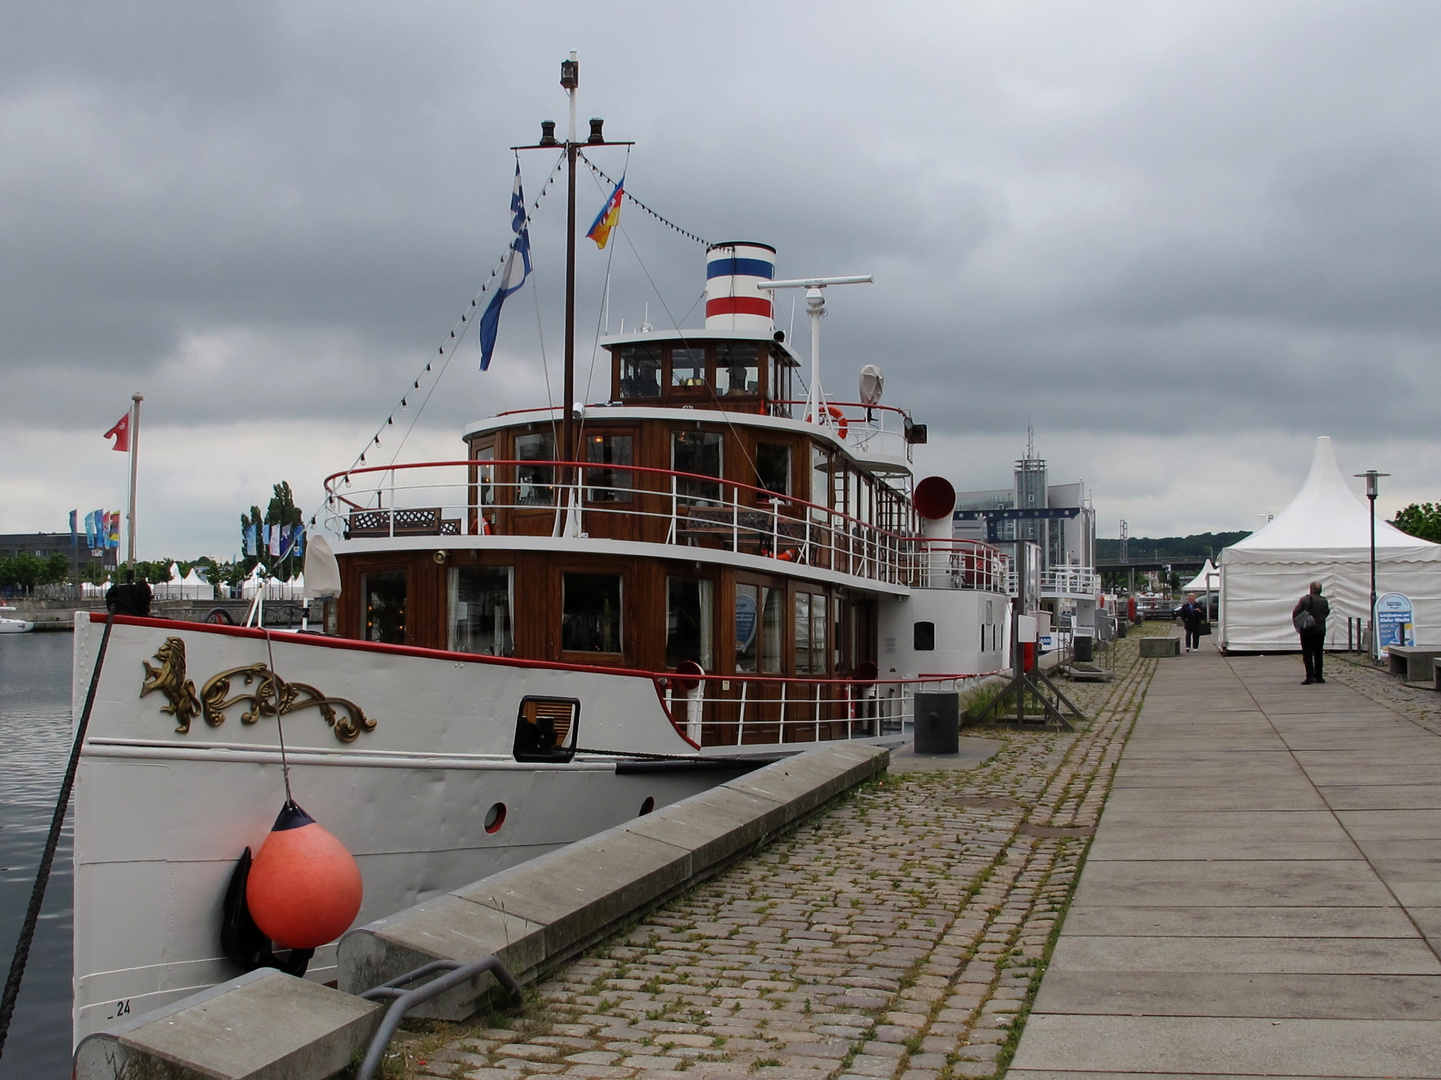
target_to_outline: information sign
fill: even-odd
[[[1375,622],[1379,654],[1388,654],[1391,645],[1404,646],[1415,644],[1413,607],[1410,599],[1403,594],[1392,592],[1379,596],[1376,603]]]

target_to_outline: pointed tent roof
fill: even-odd
[[[1370,509],[1348,487],[1337,463],[1330,436],[1320,436],[1317,442],[1310,472],[1301,490],[1287,507],[1264,527],[1233,545],[1234,549],[1256,551],[1370,549]],[[1379,518],[1376,522],[1376,546],[1378,550],[1431,548],[1437,546],[1404,533]]]
[[[1196,576],[1182,588],[1182,592],[1208,591],[1215,592],[1219,589],[1220,571],[1208,557],[1206,562]]]

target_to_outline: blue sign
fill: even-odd
[[[751,646],[756,636],[757,622],[757,604],[754,596],[738,592],[736,597],[735,614],[736,648],[737,653],[743,653]]]
[[[1415,644],[1413,607],[1410,599],[1402,594],[1393,592],[1379,596],[1376,603],[1375,622],[1378,652],[1386,653],[1391,645],[1406,646]]]

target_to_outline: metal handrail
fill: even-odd
[[[925,588],[963,588],[1003,591],[1008,560],[1000,551],[978,541],[937,539],[881,527],[838,509],[725,478],[653,467],[604,463],[568,463],[556,460],[469,459],[365,467],[327,477],[326,526],[349,536],[356,521],[372,514],[381,536],[490,534],[500,511],[548,511],[556,516],[555,532],[568,528],[583,536],[586,518],[664,521],[664,545],[681,546],[708,537],[728,547],[834,570],[865,579]],[[428,482],[409,479],[418,470],[463,470],[464,477]],[[501,479],[501,470],[545,470],[541,477]],[[425,517],[414,529],[396,524],[408,512]],[[625,476],[630,482],[595,483],[598,473],[602,479]],[[359,494],[354,487],[356,479],[373,480]],[[576,472],[572,483],[563,483],[564,470]]]
[[[362,993],[360,997],[367,1000],[394,999],[371,1042],[356,1075],[356,1080],[372,1080],[379,1068],[384,1054],[406,1014],[413,1008],[488,971],[519,1001],[522,993],[519,983],[498,957],[493,954],[469,963],[447,960],[433,961]],[[446,973],[412,990],[400,990],[403,985],[438,972]]]

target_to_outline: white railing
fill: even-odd
[[[656,677],[657,690],[676,730],[693,744],[702,748],[803,743],[870,738],[910,731],[914,722],[914,694],[922,690],[962,690],[997,671],[970,675],[952,675],[902,680],[814,679],[753,675],[685,675],[677,673]]]
[[[686,547],[710,547],[828,569],[872,581],[935,588],[999,589],[1005,579],[1005,557],[992,547],[972,541],[936,540],[879,527],[836,510],[765,489],[698,474],[625,465],[568,465],[555,461],[466,461],[361,468],[326,480],[325,526],[348,539],[412,537],[547,536],[620,540]],[[562,481],[571,472],[575,482]]]
[[[1086,567],[1061,567],[1041,572],[1038,576],[1039,589],[1042,596],[1062,595],[1067,596],[1093,596],[1101,591],[1101,580],[1099,572]],[[1011,570],[1007,576],[1007,591],[1014,596],[1017,590],[1016,574]]]
[[[906,438],[910,417],[905,411],[889,406],[870,406],[857,402],[828,402],[817,423],[830,429],[846,445],[859,453],[911,460],[911,444]],[[778,402],[795,419],[809,419],[805,414],[808,403],[805,399]]]

